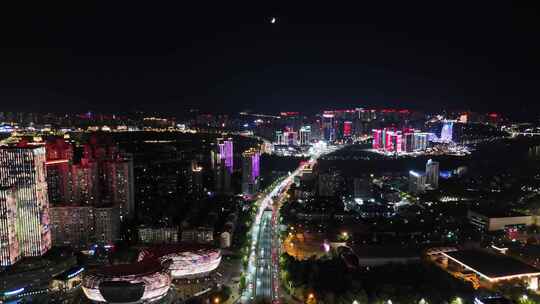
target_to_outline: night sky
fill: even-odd
[[[165,5],[158,1],[112,3],[112,1],[84,4],[21,4],[17,7],[2,7],[0,15],[0,110],[39,111],[99,111],[106,112],[140,110],[180,113],[188,107],[229,112],[247,109],[269,112],[288,110],[313,112],[326,108],[342,108],[360,106],[414,108],[429,110],[452,109],[469,109],[479,111],[497,111],[510,114],[540,111],[540,83],[538,79],[540,64],[540,7],[519,7],[507,1],[503,4],[476,4],[458,5],[453,1],[434,1],[413,5],[406,1],[383,1],[377,6],[360,1],[354,6],[342,6],[331,1],[283,3],[267,1],[262,4],[241,5],[219,0],[220,6],[206,0],[197,5],[178,1]],[[269,23],[272,16],[277,18],[277,24]]]

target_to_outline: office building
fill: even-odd
[[[348,138],[350,138],[353,134],[353,125],[352,121],[344,121],[343,124],[343,137],[347,139]]]
[[[8,146],[0,147],[0,187],[15,189],[15,196],[17,203],[17,227],[16,231],[19,244],[19,249],[23,257],[41,256],[51,248],[51,236],[49,224],[49,205],[47,189],[45,165],[46,161],[45,147],[41,146],[32,146],[22,143],[16,146]]]
[[[334,113],[331,111],[325,111],[323,115],[322,116],[322,127],[321,125],[322,133],[322,137],[324,141],[328,142],[332,142],[336,139],[336,134],[334,126]]]
[[[468,210],[467,217],[472,225],[480,231],[485,232],[503,231],[510,228],[524,228],[535,224],[533,216],[511,211],[504,211],[493,209],[488,209],[487,208],[480,210]]]
[[[79,163],[71,166],[71,177],[72,181],[71,186],[72,191],[69,199],[69,203],[93,206],[97,204],[100,198],[98,164],[94,160],[87,158],[82,158]]]
[[[311,142],[311,126],[302,126],[300,129],[300,145],[309,145]]]
[[[242,153],[242,191],[244,195],[251,196],[257,193],[259,187],[260,163],[260,157],[259,153],[256,149],[252,148]]]
[[[177,243],[179,239],[178,234],[179,230],[178,227],[162,227],[158,228],[148,227],[140,227],[138,230],[139,240],[144,243],[151,244],[164,244]]]
[[[65,206],[53,206],[50,208],[51,222],[51,227],[52,243],[56,246],[70,246],[79,249],[87,248],[93,241],[95,230],[94,207],[90,206],[81,206],[67,205]]]
[[[17,205],[14,188],[1,188],[0,191],[0,266],[9,266],[14,264],[21,258],[16,228],[17,214]]]
[[[411,153],[414,152],[415,147],[414,144],[414,133],[405,133],[403,136],[403,145],[402,150],[407,153]]]
[[[105,244],[111,244],[115,242],[120,239],[120,221],[118,220],[120,216],[120,212],[118,206],[107,206],[105,207],[99,207],[94,209],[95,229],[95,235],[96,241]]]
[[[286,128],[284,132],[283,133],[284,143],[282,144],[290,146],[294,146],[298,145],[298,132],[294,131],[294,129],[292,128]]]
[[[64,204],[71,201],[72,186],[71,165],[73,161],[73,146],[62,138],[57,138],[46,142],[46,160],[47,181],[49,200],[51,205],[58,203]]]
[[[214,231],[212,228],[202,227],[198,227],[200,228],[185,229],[182,231],[181,236],[181,241],[187,243],[193,243],[208,244],[213,242],[214,238],[213,239]]]
[[[211,164],[214,175],[214,190],[219,193],[231,193],[231,175],[233,171],[233,154],[234,156],[233,147],[233,143],[232,138],[226,139],[218,138],[216,143],[216,147],[211,151]]]
[[[409,192],[413,194],[419,194],[425,192],[426,176],[425,174],[421,172],[411,171],[409,173]]]
[[[382,130],[378,129],[374,129],[373,131],[372,129],[372,135],[373,139],[372,144],[373,149],[377,150],[381,149],[382,145]]]
[[[428,133],[416,132],[414,134],[414,147],[413,151],[417,152],[418,151],[423,151],[427,149],[428,142],[428,138],[429,134]]]
[[[123,153],[118,153],[107,160],[104,165],[106,174],[106,180],[108,183],[107,187],[109,198],[113,203],[118,205],[121,218],[130,218],[134,216],[135,212],[134,194],[135,196],[134,185],[133,159],[131,154]]]
[[[279,130],[275,132],[275,144],[278,145],[284,145],[286,141],[284,136],[283,131]]]
[[[437,189],[438,187],[439,175],[439,163],[430,159],[429,159],[426,164],[426,184],[432,189]]]

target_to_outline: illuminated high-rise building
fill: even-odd
[[[233,160],[234,156],[233,151],[233,142],[232,138],[226,139],[218,138],[216,144],[216,148],[211,151],[211,161],[212,169],[214,173],[214,177],[215,191],[219,193],[231,193],[231,175],[234,169],[233,165]]]
[[[21,257],[16,229],[17,213],[17,205],[14,188],[8,187],[4,188],[0,188],[0,266],[10,266],[17,262]]]
[[[311,127],[309,126],[302,126],[300,129],[300,145],[309,145],[311,141]]]
[[[451,121],[445,121],[443,124],[441,131],[440,140],[444,142],[452,142],[453,140],[453,122]]]
[[[232,174],[234,167],[233,159],[234,160],[233,142],[232,138],[225,139],[221,138],[218,138],[217,141],[218,155],[220,159],[222,164],[226,167],[230,174],[231,172]]]
[[[108,206],[104,207],[94,208],[95,232],[95,237],[97,241],[102,243],[109,244],[116,242],[120,237],[120,222],[118,219],[120,216],[120,211],[118,206]]]
[[[296,146],[298,143],[298,133],[291,128],[285,128],[287,129],[283,132],[284,142],[285,140],[284,144],[290,146]]]
[[[242,154],[242,190],[244,195],[250,196],[255,194],[258,190],[259,185],[260,165],[260,156],[259,152],[255,149],[251,148]]]
[[[71,166],[72,190],[71,197],[71,201],[77,204],[95,206],[100,199],[99,182],[99,175],[97,162],[89,158],[82,158],[80,162]]]
[[[123,218],[131,218],[135,214],[134,197],[134,192],[133,159],[131,154],[122,153],[118,153],[109,160],[104,163],[105,173],[105,179],[107,183],[106,192],[107,190],[108,197],[111,201],[119,206],[120,216]]]
[[[404,141],[403,139],[402,147],[403,146],[402,150],[408,153],[410,153],[414,151],[414,133],[405,133],[403,137]]]
[[[438,187],[439,175],[439,163],[430,159],[429,159],[426,164],[426,184],[428,184],[431,189],[437,189]]]
[[[334,126],[334,113],[330,111],[325,111],[325,112],[322,116],[322,135],[323,139],[327,142],[332,142],[336,139],[336,134]]]
[[[51,236],[49,224],[49,206],[45,168],[46,158],[44,146],[32,146],[25,144],[21,144],[17,146],[8,146],[0,147],[0,187],[14,187],[17,204],[17,237],[21,254],[23,257],[30,256],[41,256],[51,248]]]
[[[94,208],[90,206],[83,206],[67,205],[65,206],[53,206],[50,208],[51,226],[52,241],[55,246],[71,246],[79,249],[86,248],[94,241],[95,226],[94,217]]]
[[[276,137],[275,142],[276,143],[274,144],[281,145],[285,144],[285,140],[284,136],[283,131],[279,130],[275,132],[275,137]]]
[[[194,159],[191,163],[190,181],[189,183],[192,187],[192,191],[197,193],[202,191],[203,187],[203,169],[201,165],[200,167]]]
[[[343,126],[343,137],[346,138],[350,138],[352,135],[353,130],[352,125],[352,121],[344,121]]]
[[[46,142],[46,152],[47,160],[46,164],[48,192],[50,204],[65,204],[71,202],[72,184],[71,169],[71,165],[73,161],[73,146],[62,138],[57,138]]]
[[[378,129],[376,129],[372,131],[373,141],[372,147],[377,150],[381,149],[383,147],[382,140],[382,130]]]
[[[428,138],[429,134],[427,133],[415,132],[414,135],[414,151],[423,151],[427,149],[428,142]]]
[[[233,142],[232,138],[228,138],[223,142],[224,144],[223,156],[222,157],[225,161],[225,166],[229,172],[230,173],[232,173],[234,168],[234,159]]]
[[[409,173],[409,192],[413,194],[417,194],[425,192],[426,179],[426,175],[423,172],[411,171]]]

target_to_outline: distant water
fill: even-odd
[[[367,173],[405,173],[411,170],[423,170],[428,159],[439,161],[441,170],[453,170],[460,166],[467,166],[472,173],[493,174],[501,172],[514,172],[525,173],[529,172],[536,173],[540,168],[540,138],[529,138],[504,139],[473,146],[474,150],[471,155],[462,157],[456,156],[424,156],[393,159],[366,151],[367,146],[352,146],[341,150],[332,155],[327,159],[320,161],[321,169],[332,167],[342,171],[346,174],[355,176]]]

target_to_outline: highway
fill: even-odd
[[[272,211],[264,211],[262,218],[261,229],[259,235],[259,242],[257,260],[257,267],[255,276],[257,279],[254,293],[256,298],[260,297],[262,298],[269,299],[273,298],[273,291],[272,268],[271,270],[272,262],[272,230],[273,226],[271,222],[272,218]]]
[[[274,200],[279,201],[286,195],[286,191],[305,166],[312,165],[321,156],[335,151],[339,148],[334,146],[325,147],[316,151],[312,156],[308,162],[302,164],[279,183],[267,194],[258,201],[258,210],[252,227],[250,231],[252,242],[248,264],[246,277],[247,287],[242,294],[240,300],[241,303],[248,303],[252,302],[256,299],[262,298],[273,303],[279,303],[279,251],[280,247],[278,233],[278,209],[273,207]]]

